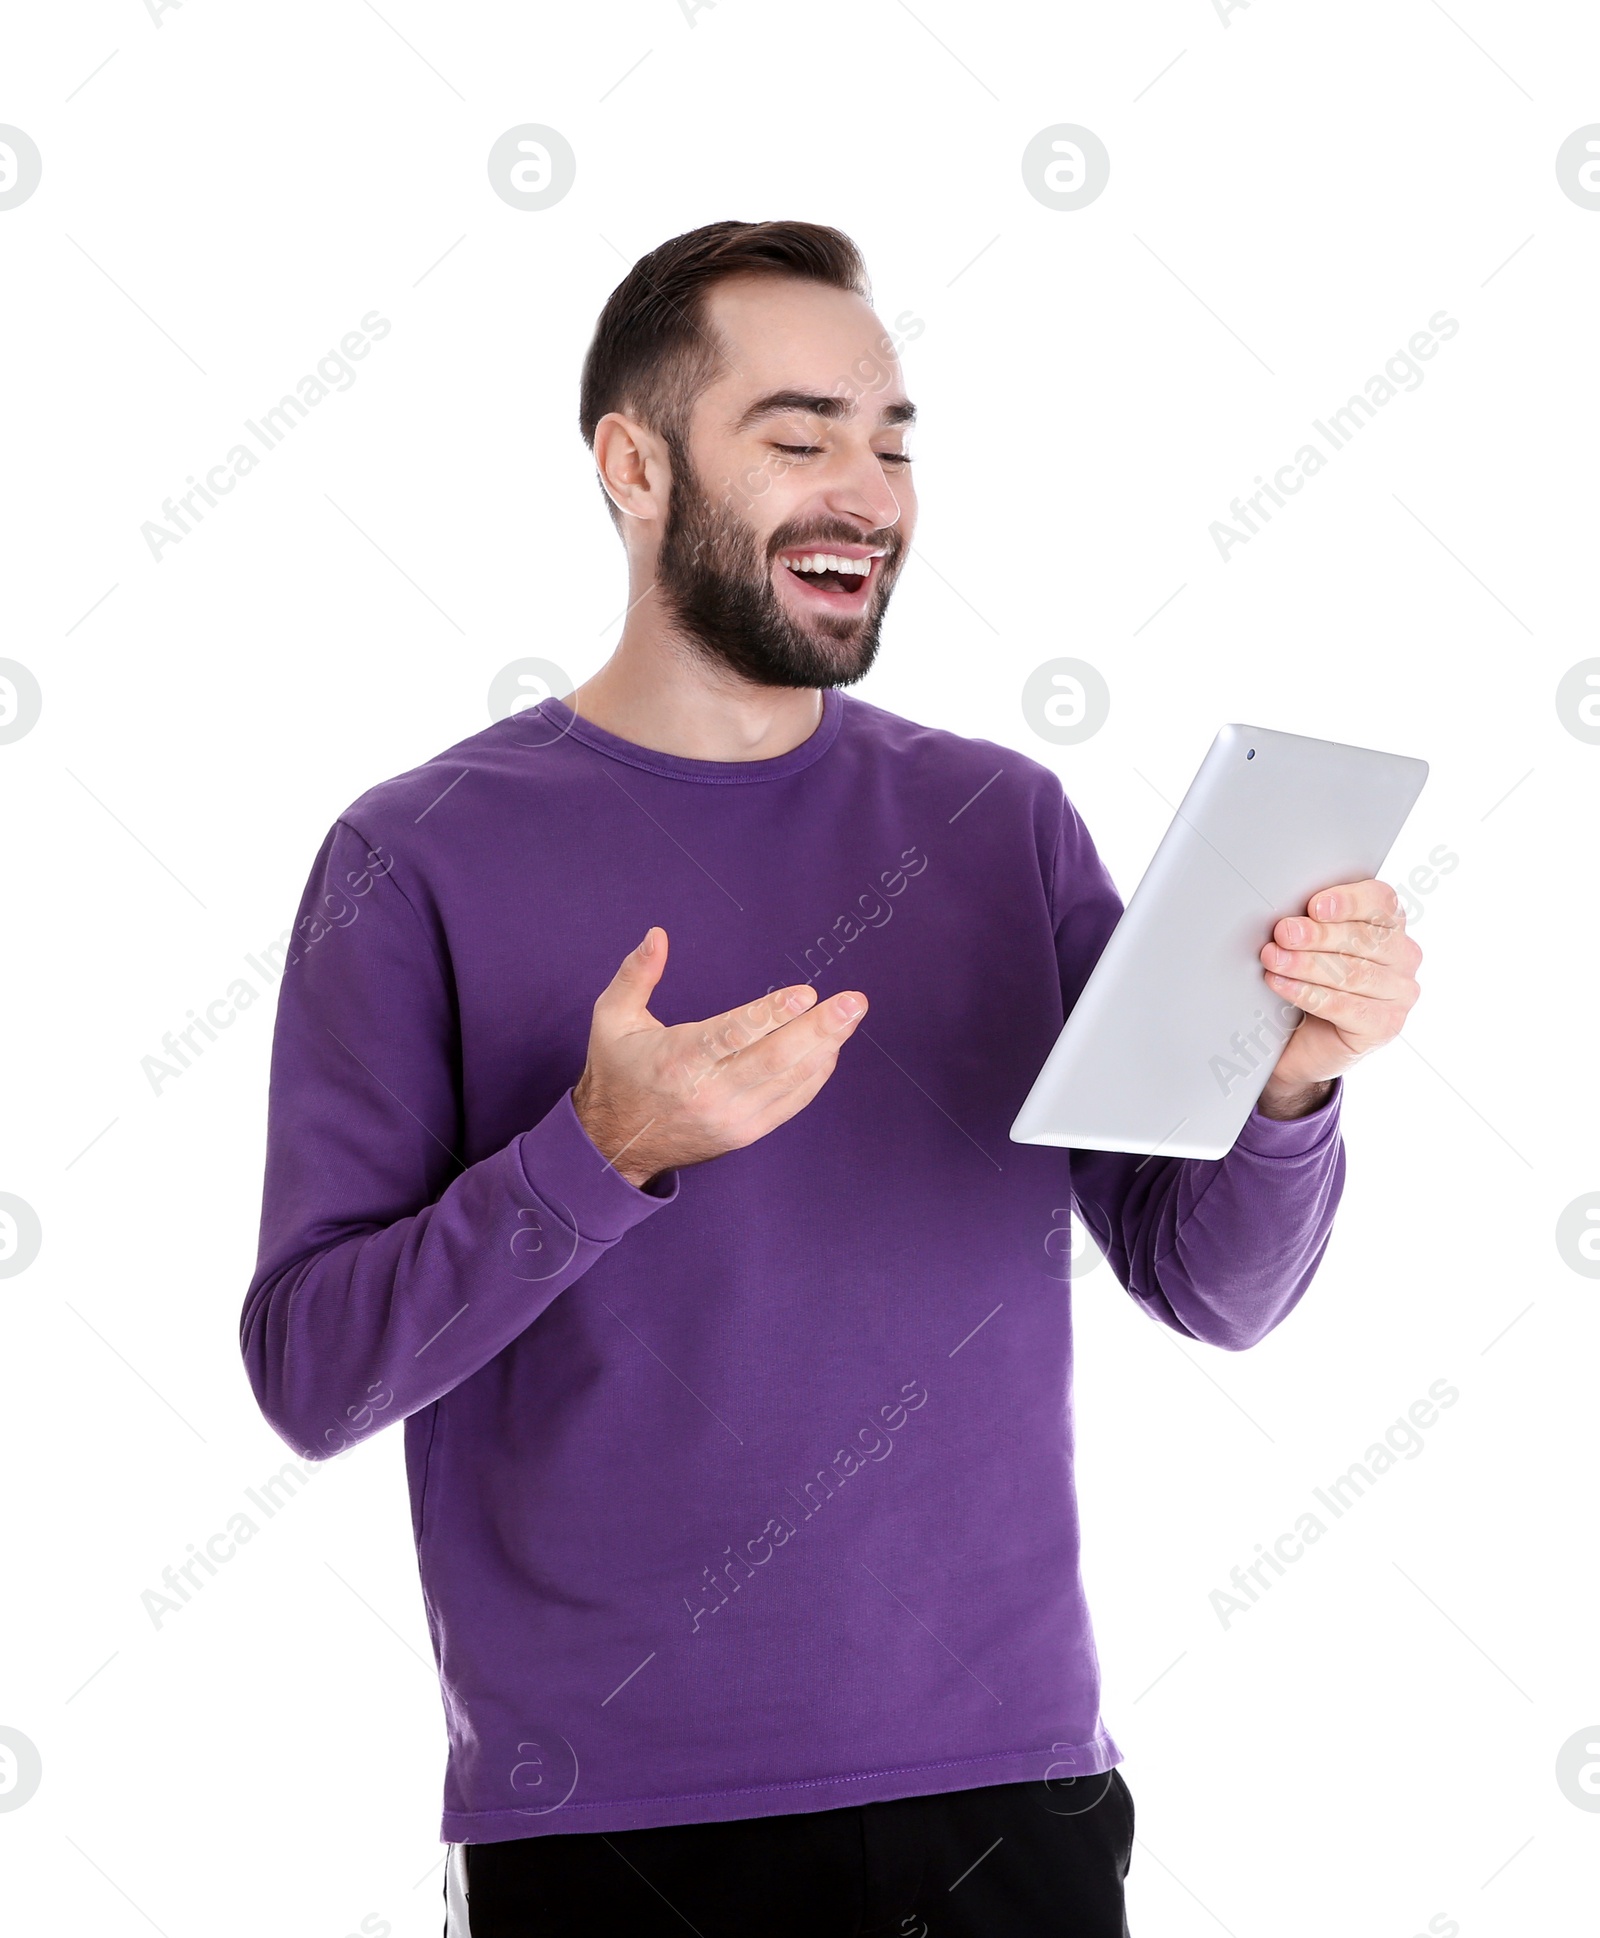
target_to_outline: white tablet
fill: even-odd
[[[1213,1159],[1227,1154],[1250,1115],[1289,1033],[1303,1014],[1268,985],[1258,954],[1279,918],[1304,914],[1311,895],[1334,884],[1376,877],[1429,773],[1424,760],[1238,724],[1222,726],[1010,1130],[1013,1142]]]

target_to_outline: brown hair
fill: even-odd
[[[670,239],[640,259],[612,292],[601,312],[583,366],[580,389],[579,429],[592,450],[597,422],[610,410],[626,410],[681,451],[690,409],[711,380],[723,353],[705,319],[706,298],[714,282],[734,275],[756,273],[795,277],[852,292],[871,300],[864,260],[852,240],[836,228],[800,221],[742,222],[729,220],[713,223]],[[606,494],[614,522],[620,521],[615,505]]]

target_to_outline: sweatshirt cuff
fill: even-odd
[[[1243,1148],[1253,1154],[1276,1157],[1292,1157],[1306,1154],[1337,1135],[1343,1078],[1333,1078],[1329,1094],[1318,1108],[1300,1117],[1289,1119],[1276,1119],[1263,1114],[1258,1105],[1254,1107],[1236,1141],[1236,1148]]]
[[[518,1156],[529,1187],[585,1240],[606,1245],[622,1237],[631,1227],[678,1197],[679,1177],[677,1170],[664,1171],[651,1181],[652,1189],[637,1188],[605,1159],[586,1132],[575,1111],[570,1088],[539,1123],[516,1139]]]

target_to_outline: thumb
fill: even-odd
[[[639,946],[628,953],[596,1006],[618,1024],[638,1021],[648,1014],[649,1000],[664,970],[667,954],[667,936],[663,929],[652,924]]]

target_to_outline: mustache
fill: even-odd
[[[904,541],[896,528],[887,528],[863,537],[855,531],[836,526],[829,528],[801,531],[789,530],[776,533],[768,544],[769,558],[775,558],[778,553],[801,545],[824,547],[829,544],[848,545],[863,544],[885,550],[885,563],[896,561],[904,547]]]

